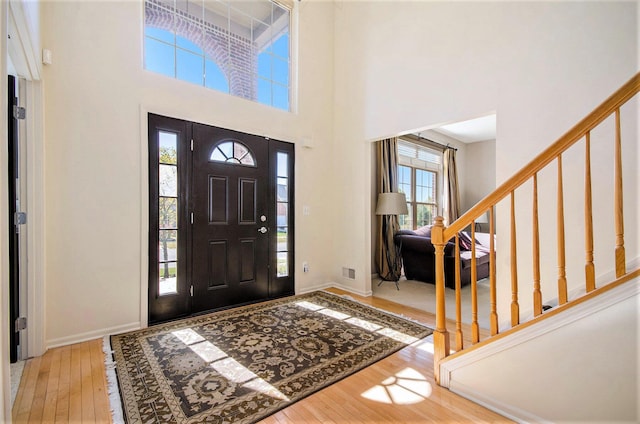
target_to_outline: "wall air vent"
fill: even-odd
[[[355,269],[351,268],[343,267],[342,270],[342,276],[345,278],[354,279],[355,281]]]

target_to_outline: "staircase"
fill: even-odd
[[[622,137],[630,135],[620,129],[623,116],[633,130],[632,141],[638,139],[638,111],[640,99],[634,98],[640,89],[640,73],[638,73],[586,117],[503,184],[449,226],[444,226],[442,217],[437,217],[430,236],[436,250],[436,328],[434,334],[434,373],[438,384],[450,384],[444,365],[498,342],[503,343],[508,339],[573,311],[626,285],[637,291],[640,272],[637,258],[629,258],[625,248],[625,217],[632,228],[629,245],[631,255],[638,255],[637,207],[626,208],[634,212],[625,216],[623,198],[625,178],[623,155],[636,154],[635,167],[638,168],[638,148],[623,152]],[[456,342],[451,341],[445,313],[444,247],[448,241],[454,241],[459,259],[458,233],[469,227],[473,241],[472,250],[475,254],[475,221],[488,211],[489,215],[490,251],[490,335],[480,341],[476,283],[476,274],[471,276],[471,305],[461,305],[459,275],[456,276],[456,325],[451,330]],[[573,231],[579,221],[584,242],[580,252],[573,248],[569,253],[573,262],[577,255],[584,257],[583,272],[578,277],[573,271],[568,278],[566,227],[569,222]],[[597,235],[609,230],[612,245],[606,255],[594,255],[594,232],[594,231],[594,204],[598,213],[613,215],[611,228],[598,227]],[[611,193],[612,201],[593,197],[602,192],[603,182],[591,180],[593,167],[613,169],[613,179],[607,183],[607,199]],[[580,184],[585,208],[565,210],[566,197],[563,189],[570,182],[569,195],[575,196],[575,185]],[[463,345],[462,307],[472,310],[471,346]],[[496,238],[500,240],[500,252],[506,275],[497,275]],[[498,304],[498,290],[510,290],[510,303]],[[517,269],[526,261],[531,265],[531,275],[524,278]],[[637,173],[627,172],[627,183],[637,191]],[[563,175],[563,157],[571,159],[571,176]],[[613,152],[613,163],[603,163],[602,148]],[[554,274],[554,290],[550,294],[548,280],[542,285],[542,277]],[[541,177],[546,183],[543,188],[546,201],[541,206],[539,184]],[[576,175],[576,150],[581,156],[579,166],[584,175]],[[523,298],[532,306],[530,313],[520,310]],[[550,243],[555,253],[555,260],[549,261]],[[554,203],[548,200],[549,191],[553,191]],[[499,311],[508,318],[500,323]],[[531,220],[524,227],[522,215]],[[546,249],[541,261],[541,243]],[[499,223],[499,238],[494,237]],[[522,250],[531,255],[523,258]],[[472,262],[471,268],[474,272],[477,266]],[[599,190],[592,189],[599,182]],[[527,247],[521,243],[526,237]],[[609,277],[606,270],[612,270]]]

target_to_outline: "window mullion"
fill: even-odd
[[[414,230],[417,229],[417,203],[416,180],[416,169],[413,167],[411,167],[411,180],[412,202],[412,210],[413,216],[412,225]]]

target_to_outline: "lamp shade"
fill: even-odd
[[[406,201],[406,197],[404,193],[379,193],[378,196],[376,211],[376,215],[399,215],[408,214],[408,211]]]

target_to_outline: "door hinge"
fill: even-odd
[[[194,214],[192,211],[190,214],[190,223],[193,224],[194,222]]]
[[[15,321],[15,332],[18,332],[27,328],[27,318],[25,317],[18,317]]]
[[[190,288],[190,296],[193,297],[193,285],[191,285]]]
[[[14,119],[18,119],[21,120],[26,118],[26,110],[24,107],[20,107],[16,105],[14,105],[13,108],[13,115]]]
[[[25,225],[27,222],[27,216],[26,212],[15,212],[14,217],[14,225]]]
[[[194,149],[194,143],[193,139],[191,139],[190,146],[190,150],[193,151]]]

